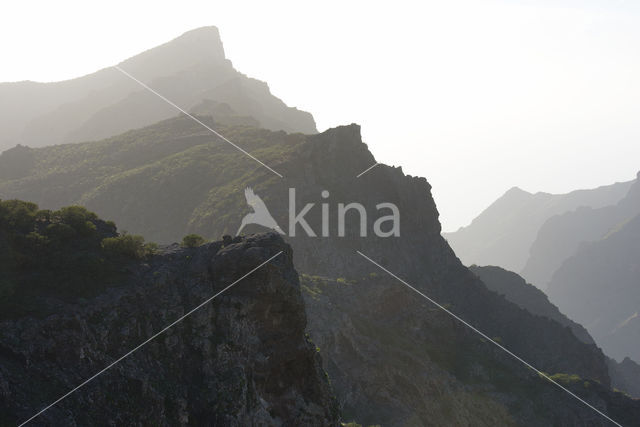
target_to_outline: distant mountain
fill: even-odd
[[[636,179],[625,197],[615,204],[599,208],[584,207],[552,217],[543,224],[536,239],[531,246],[530,256],[525,267],[522,272],[523,276],[545,290],[554,273],[566,260],[575,254],[583,243],[600,240],[622,224],[640,213],[640,179]]]
[[[528,283],[521,277],[515,273],[493,266],[474,266],[470,266],[470,270],[477,275],[489,289],[501,295],[504,295],[506,299],[525,309],[533,314],[546,317],[556,321],[563,326],[569,327],[577,338],[586,343],[590,344],[594,344],[593,339],[584,327],[565,316],[556,306],[551,303],[546,295],[540,290],[534,286]]]
[[[114,68],[110,67],[82,77],[54,83],[40,83],[28,81],[11,83],[0,83],[0,152],[18,144],[34,147],[101,139],[118,134],[130,129],[142,127],[176,115],[175,109]],[[251,116],[267,129],[309,133],[316,132],[315,122],[310,114],[287,106],[282,101],[271,94],[266,83],[248,77],[235,70],[227,59],[216,27],[203,27],[186,33],[176,39],[121,62],[118,66],[183,108],[189,110],[208,100],[227,104],[240,115]]]
[[[264,201],[275,221],[287,231],[291,189],[295,189],[296,213],[308,203],[314,203],[305,218],[317,237],[308,236],[299,225],[295,236],[284,237],[293,247],[295,267],[304,275],[301,283],[309,322],[307,330],[319,350],[345,418],[366,424],[401,425],[455,424],[466,425],[606,425],[605,420],[462,325],[359,256],[356,251],[366,254],[501,343],[622,423],[634,425],[640,417],[640,404],[611,389],[606,358],[596,346],[580,341],[571,330],[548,318],[532,314],[493,292],[458,260],[442,236],[430,185],[422,178],[407,176],[398,168],[381,165],[359,179],[355,176],[376,161],[362,141],[358,125],[342,126],[316,135],[290,134],[255,128],[248,123],[218,125],[221,133],[285,176],[279,177],[185,117],[178,117],[101,141],[32,149],[15,149],[0,156],[21,159],[23,167],[13,167],[11,176],[0,180],[0,199],[20,197],[37,201],[44,207],[80,203],[96,211],[103,217],[117,220],[123,228],[159,242],[176,241],[189,232],[215,239],[225,234],[235,234],[244,215],[251,211],[244,196],[248,186]],[[373,235],[374,223],[381,214],[376,206],[384,202],[394,203],[401,213],[401,236],[384,238]],[[360,202],[368,215],[359,225],[358,215],[348,216],[346,236],[337,236],[337,204]],[[322,237],[323,203],[327,204],[329,219],[328,237]],[[246,233],[265,230],[256,225],[247,227]],[[359,237],[360,225],[364,225],[369,237]],[[215,116],[201,119],[217,123]]]
[[[443,234],[462,262],[466,265],[497,265],[511,271],[520,272],[527,262],[530,249],[542,225],[552,216],[573,210],[583,206],[597,208],[614,204],[623,198],[633,182],[624,182],[589,190],[578,190],[566,194],[530,193],[515,187],[509,190],[472,221],[470,225],[455,232]],[[537,282],[525,275],[528,281],[539,287]]]
[[[629,357],[634,360],[640,360],[640,214],[611,227],[608,233],[598,240],[582,244],[575,254],[565,261],[554,274],[548,286],[548,296],[564,313],[584,325],[601,347],[610,355],[619,360]],[[640,192],[631,192],[623,206],[633,205],[631,198],[640,198]],[[615,215],[611,218],[621,219]]]

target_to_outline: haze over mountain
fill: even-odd
[[[565,314],[585,327],[606,353],[620,361],[628,357],[635,361],[640,360],[640,325],[637,320],[640,306],[639,265],[640,247],[637,246],[640,211],[640,173],[635,181],[557,196],[542,194],[533,196],[513,189],[490,207],[467,228],[446,236],[462,259],[491,259],[506,266],[515,259],[507,249],[523,252],[524,248],[521,229],[538,227],[535,238],[530,244],[529,256],[521,274],[531,283],[546,291],[550,299]],[[541,224],[542,213],[558,212],[560,206],[567,211],[549,217]],[[501,214],[506,219],[503,225],[499,220]],[[491,240],[490,231],[494,232],[497,238]],[[624,189],[627,193],[616,201]],[[537,205],[531,201],[538,197]],[[562,203],[553,203],[554,198]],[[518,221],[508,220],[515,217]]]
[[[357,249],[379,262],[515,352],[613,416],[632,424],[639,404],[608,390],[610,382],[606,357],[596,346],[580,341],[571,330],[550,319],[534,315],[488,290],[482,282],[462,265],[441,235],[438,214],[426,179],[403,175],[401,169],[380,165],[359,179],[355,175],[377,161],[362,142],[358,125],[345,126],[314,135],[290,134],[255,128],[245,124],[227,124],[213,116],[200,118],[285,176],[281,179],[183,115],[102,141],[32,149],[15,149],[0,155],[22,157],[22,168],[14,157],[12,176],[0,180],[0,198],[22,197],[39,202],[45,209],[60,204],[83,203],[104,217],[119,221],[122,228],[160,242],[168,242],[194,232],[210,238],[236,232],[243,216],[249,211],[244,195],[244,187],[251,187],[263,199],[277,223],[287,230],[290,188],[295,188],[296,211],[307,203],[315,204],[304,219],[320,235],[323,214],[319,202],[329,202],[330,228],[328,237],[310,237],[298,226],[296,236],[285,237],[293,245],[295,266],[303,275],[302,286],[309,323],[307,330],[319,349],[345,419],[371,424],[396,425],[457,422],[462,423],[548,425],[555,422],[605,424],[604,419],[470,331],[402,286],[356,253]],[[396,203],[401,213],[401,236],[384,238],[372,235],[374,221],[381,215],[375,205],[384,202]],[[369,237],[361,238],[357,215],[348,217],[346,237],[337,237],[336,203],[356,201],[362,203],[368,215],[363,222]],[[330,191],[329,199],[321,199],[322,190]],[[265,230],[252,225],[245,232]]]
[[[600,240],[640,213],[640,179],[636,179],[625,197],[616,204],[600,208],[591,208],[585,207],[550,218],[540,229],[536,239],[531,246],[529,260],[521,273],[539,287],[546,288],[554,273],[562,266],[563,262],[575,254],[583,243]]]
[[[598,240],[582,244],[575,254],[565,261],[554,274],[548,286],[548,292],[550,299],[572,318],[581,323],[588,329],[598,344],[610,355],[619,360],[629,357],[636,361],[640,360],[640,214],[621,223]]]
[[[114,68],[110,67],[82,77],[56,83],[40,83],[28,81],[11,83],[0,83],[0,152],[18,144],[36,147],[104,138],[135,128],[151,124],[176,115],[178,111]],[[315,122],[310,114],[287,106],[279,99],[271,94],[266,83],[250,78],[235,70],[226,56],[216,27],[203,27],[186,33],[176,39],[121,62],[117,65],[187,111],[208,100],[227,104],[240,115],[249,115],[258,120],[261,126],[267,129],[309,133],[316,133]]]
[[[524,268],[529,256],[530,249],[544,223],[553,216],[583,207],[597,208],[615,204],[626,195],[633,181],[629,181],[587,190],[577,190],[566,194],[530,193],[515,187],[508,191],[485,210],[468,226],[451,233],[444,233],[445,238],[465,265],[496,265],[512,271],[520,272]],[[528,280],[536,286],[541,285],[525,275]]]
[[[463,265],[442,236],[438,212],[427,179],[405,175],[401,168],[381,164],[359,179],[356,175],[376,162],[355,124],[309,134],[279,130],[305,121],[301,115],[240,78],[210,87],[221,69],[236,73],[219,55],[213,60],[151,81],[176,102],[185,101],[198,118],[282,174],[281,178],[187,117],[163,110],[159,99],[137,90],[85,117],[71,110],[85,108],[86,98],[33,122],[24,133],[37,141],[69,138],[72,143],[36,148],[17,146],[0,154],[0,198],[36,201],[44,210],[14,200],[2,203],[0,213],[0,246],[3,250],[2,303],[34,302],[5,312],[0,340],[0,401],[9,422],[34,413],[61,388],[68,389],[260,262],[280,250],[285,257],[220,300],[149,348],[149,352],[126,361],[103,386],[48,413],[50,423],[90,424],[102,419],[117,424],[120,417],[162,425],[197,423],[289,425],[335,425],[338,421],[329,387],[331,383],[343,420],[391,426],[424,425],[609,425],[606,419],[494,345],[504,346],[625,426],[640,424],[640,402],[612,389],[611,363],[584,331],[516,277],[509,276],[505,296],[497,293]],[[287,236],[264,234],[232,238],[188,250],[172,246],[157,250],[79,207],[50,211],[66,205],[81,204],[118,223],[119,228],[161,243],[177,241],[190,232],[214,240],[237,231],[243,216],[251,211],[245,196],[247,187],[259,195]],[[400,235],[383,237],[373,232],[383,203],[393,203],[400,211]],[[481,337],[357,253],[370,257],[483,332]],[[599,205],[616,198],[621,184],[575,196]],[[360,202],[364,213],[347,215],[345,235],[339,235],[337,205]],[[307,227],[291,225],[290,209],[298,212],[308,203]],[[135,259],[113,256],[129,251],[133,241]],[[182,41],[213,31],[209,29],[188,33]],[[77,143],[80,134],[96,140],[103,133],[107,139]],[[36,344],[21,338],[42,336],[51,337]],[[115,399],[116,413],[102,416]],[[150,365],[157,366],[157,377],[148,378]],[[244,233],[266,230],[251,224]],[[69,356],[69,347],[82,349]]]

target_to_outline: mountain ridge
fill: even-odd
[[[562,393],[543,382],[535,386],[533,396],[518,384],[538,381],[525,368],[454,321],[424,311],[426,302],[405,293],[393,279],[378,277],[383,273],[356,254],[357,249],[417,287],[481,330],[504,343],[506,347],[550,374],[577,375],[584,379],[575,392],[625,418],[634,411],[632,402],[615,403],[619,397],[606,389],[610,382],[605,356],[594,346],[585,344],[555,322],[532,314],[494,293],[461,264],[440,234],[441,228],[430,185],[425,178],[406,176],[401,169],[381,164],[361,179],[355,176],[376,161],[361,138],[360,126],[353,124],[313,135],[290,134],[243,126],[223,127],[224,134],[283,174],[284,180],[207,133],[186,117],[179,117],[102,141],[30,150],[37,164],[34,175],[0,181],[0,198],[22,195],[38,201],[83,202],[105,217],[123,221],[123,228],[161,242],[193,232],[209,237],[235,233],[244,214],[250,211],[243,194],[248,185],[263,199],[277,223],[287,225],[290,188],[295,187],[297,211],[310,202],[315,204],[305,218],[314,230],[322,230],[321,192],[327,190],[331,213],[339,202],[359,202],[369,214],[364,222],[366,230],[372,230],[377,205],[382,202],[394,203],[402,213],[400,238],[359,237],[356,216],[348,219],[346,236],[338,238],[332,219],[329,238],[309,237],[298,228],[298,235],[286,237],[295,251],[297,268],[303,274],[329,277],[327,284],[357,281],[357,293],[337,287],[330,292],[325,284],[304,287],[309,319],[308,333],[320,349],[327,372],[336,377],[336,396],[350,419],[400,425],[400,420],[429,423],[429,409],[417,404],[413,407],[395,407],[384,397],[417,391],[420,396],[435,396],[439,383],[462,393],[467,422],[481,416],[489,420],[530,420],[533,425],[545,425],[563,419],[592,420],[591,410],[569,399],[561,409],[556,404]],[[420,364],[403,364],[396,381],[381,381],[394,376],[400,359],[386,340],[393,338],[425,345],[403,348],[410,360],[421,360]],[[451,400],[446,395],[433,402],[445,422]],[[471,409],[490,400],[500,418]],[[355,399],[352,390],[371,390],[372,382],[380,384],[362,400]],[[396,333],[377,336],[371,333],[386,324]],[[330,299],[314,299],[309,290],[318,287]],[[548,409],[544,415],[532,413],[531,401]],[[424,381],[424,369],[443,381]],[[447,329],[432,328],[425,319],[445,324]],[[468,346],[470,358],[457,353],[458,346]],[[376,354],[392,363],[381,370]],[[328,326],[321,321],[328,318],[341,319]],[[601,382],[597,392],[582,383],[595,384]],[[257,226],[249,226],[246,233],[262,230]],[[367,295],[364,300],[352,300],[356,295]],[[358,362],[361,370],[346,368]],[[367,416],[374,410],[378,421]],[[476,391],[466,395],[467,386]],[[444,329],[448,340],[441,340]]]
[[[443,234],[465,265],[497,265],[511,271],[522,272],[529,257],[529,251],[537,236],[540,229],[547,220],[555,215],[568,212],[584,206],[590,206],[596,208],[614,204],[621,200],[629,190],[634,181],[627,181],[585,190],[577,190],[564,194],[554,194],[542,192],[531,193],[514,186],[489,206],[468,225],[456,231]],[[537,286],[543,286],[534,279],[525,275],[527,280]]]
[[[176,115],[176,110],[112,67],[108,67],[93,73],[66,81],[46,83],[30,82],[0,83],[0,152],[18,144],[36,147],[63,143],[102,139]],[[282,101],[271,94],[266,83],[248,77],[234,69],[231,62],[226,58],[217,27],[202,27],[188,32],[168,42],[120,62],[118,66],[187,110],[209,97],[225,95],[219,101],[227,102],[241,114],[253,115],[263,127],[298,132],[313,133],[317,132],[313,118],[310,114],[287,106]],[[223,95],[212,90],[234,81]],[[253,102],[247,103],[243,98],[250,98]]]

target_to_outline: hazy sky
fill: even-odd
[[[0,81],[30,80],[53,81],[91,73],[200,26],[214,25],[219,27],[227,55],[241,72],[268,82],[273,92],[288,104],[313,112],[320,130],[354,122],[361,124],[364,138],[379,161],[402,166],[406,173],[424,176],[431,182],[445,231],[465,225],[496,198],[514,185],[530,191],[561,192],[631,179],[640,168],[640,3],[610,0],[594,1],[540,1],[340,2],[208,1],[184,2],[79,1],[13,2],[3,4],[0,19]]]

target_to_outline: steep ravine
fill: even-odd
[[[34,425],[139,425],[172,426],[176,425],[263,426],[338,425],[338,412],[316,348],[305,336],[306,317],[297,274],[293,267],[291,248],[276,234],[263,234],[235,240],[233,244],[212,243],[195,249],[183,249],[173,246],[149,262],[129,265],[126,281],[96,297],[71,303],[53,299],[46,301],[54,313],[43,318],[25,317],[0,323],[0,425],[13,425],[26,419],[155,333],[280,251],[283,253],[214,300],[84,387],[38,417]]]

